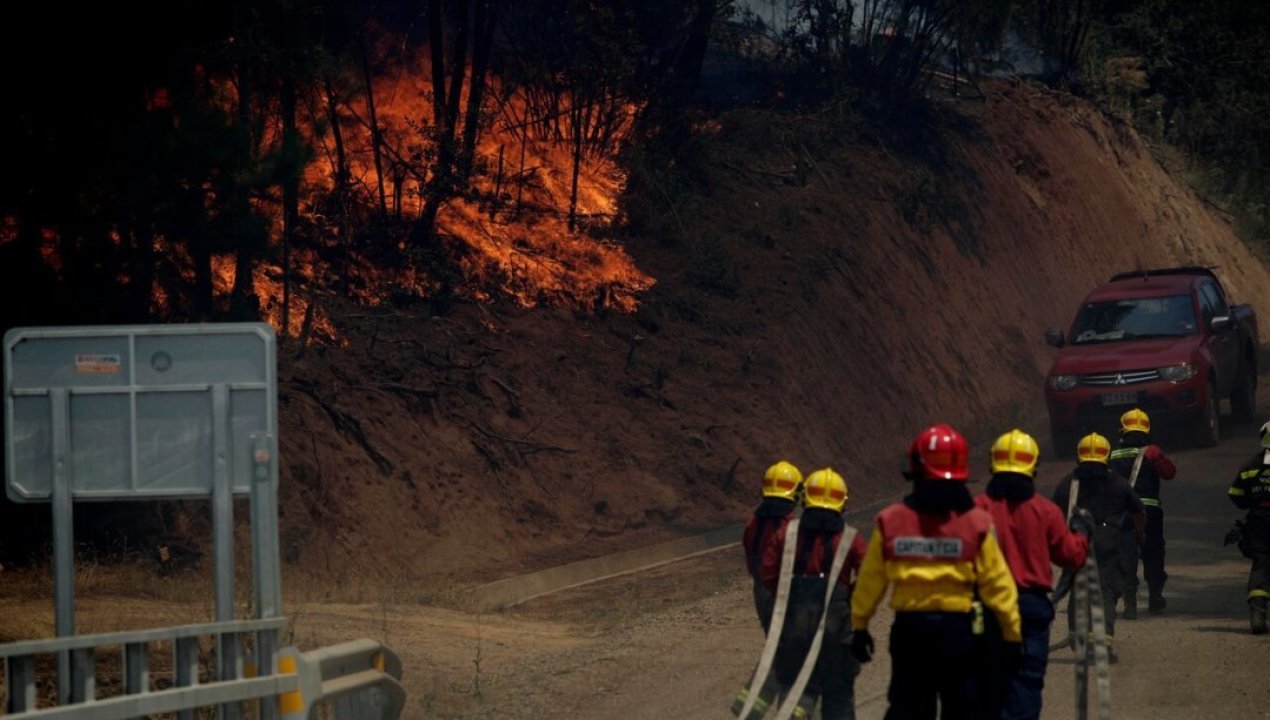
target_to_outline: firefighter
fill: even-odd
[[[854,680],[859,668],[850,652],[850,627],[849,616],[852,588],[866,548],[863,538],[846,524],[842,514],[848,495],[847,485],[842,476],[829,467],[808,474],[804,488],[802,513],[797,535],[788,606],[774,663],[774,674],[784,694],[792,686],[807,656],[822,614],[831,564],[844,535],[851,534],[851,542],[830,600],[820,649],[809,682],[799,698],[793,718],[810,718],[819,698],[823,720],[854,720]],[[777,589],[785,543],[789,541],[786,524],[777,529],[773,541],[766,545],[760,569],[761,581],[770,593]]]
[[[1176,467],[1158,445],[1152,444],[1150,436],[1150,419],[1144,411],[1134,408],[1121,415],[1119,447],[1111,452],[1109,462],[1111,469],[1129,481],[1145,507],[1146,513],[1145,533],[1140,549],[1136,543],[1125,543],[1125,588],[1123,617],[1128,620],[1136,619],[1137,613],[1136,593],[1138,582],[1137,574],[1140,554],[1143,575],[1148,588],[1148,610],[1153,613],[1162,613],[1167,603],[1162,593],[1167,576],[1165,569],[1165,542],[1163,526],[1163,512],[1160,496],[1161,481],[1175,478]]]
[[[1087,510],[1093,518],[1092,541],[1095,561],[1097,562],[1105,619],[1109,658],[1115,663],[1114,637],[1117,601],[1128,585],[1120,558],[1125,554],[1124,543],[1142,543],[1146,519],[1144,505],[1127,481],[1109,468],[1110,442],[1099,433],[1092,433],[1080,439],[1077,446],[1078,466],[1061,480],[1053,496],[1054,503],[1068,511],[1073,481],[1079,481],[1073,507]],[[1074,628],[1076,607],[1074,602],[1068,602],[1068,631]]]
[[[1260,433],[1261,451],[1241,468],[1228,490],[1228,496],[1237,507],[1247,511],[1239,544],[1240,549],[1252,562],[1248,583],[1248,599],[1252,634],[1265,634],[1267,630],[1267,613],[1270,602],[1270,421],[1261,426]]]
[[[762,490],[763,499],[754,511],[743,532],[742,543],[747,569],[753,581],[753,593],[756,612],[765,633],[770,625],[773,595],[761,582],[759,570],[765,548],[778,529],[782,529],[798,506],[799,497],[803,486],[803,476],[796,466],[782,459],[769,467],[764,475]]]
[[[1048,595],[1053,589],[1052,564],[1072,570],[1083,567],[1088,551],[1088,540],[1084,535],[1070,531],[1062,510],[1049,499],[1036,494],[1034,483],[1040,450],[1035,438],[1018,429],[1013,429],[997,438],[991,449],[990,462],[991,476],[984,493],[975,498],[976,504],[991,515],[998,542],[1018,588],[1018,603],[1022,626],[1023,657],[1017,670],[1009,673],[1001,662],[999,652],[986,653],[987,671],[980,700],[983,719],[988,720],[1012,720],[1035,719],[1041,716],[1043,686],[1048,657],[1050,628],[1055,612]],[[985,637],[990,649],[993,639],[994,616],[987,614]]]
[[[747,570],[752,579],[754,606],[765,635],[769,629],[774,600],[773,592],[768,590],[762,583],[759,572],[764,550],[778,531],[782,530],[797,509],[804,478],[796,466],[784,459],[769,466],[764,475],[762,487],[762,500],[753,513],[744,530],[741,543]],[[753,707],[759,718],[765,713],[780,689],[772,678],[761,689]],[[748,699],[750,689],[743,685],[734,699],[731,707],[733,714],[739,714]]]
[[[889,601],[896,614],[890,636],[891,671],[887,720],[924,720],[936,718],[937,706],[944,720],[969,717],[973,711],[975,595],[997,616],[1011,666],[1022,657],[1017,588],[996,539],[990,514],[975,505],[966,485],[969,475],[967,442],[954,428],[940,423],[919,433],[910,445],[908,477],[913,483],[912,493],[878,513],[852,601],[853,653],[860,662],[869,662],[875,647],[867,626],[891,583],[895,583]]]

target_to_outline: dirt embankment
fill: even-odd
[[[993,87],[985,102],[957,101],[903,133],[878,131],[844,109],[805,116],[748,110],[723,116],[694,143],[696,183],[667,179],[645,182],[630,202],[640,234],[628,244],[640,267],[658,280],[635,316],[578,317],[560,311],[468,306],[443,319],[421,313],[347,311],[338,320],[348,347],[280,355],[283,555],[292,574],[340,580],[332,595],[393,590],[402,601],[442,596],[458,586],[738,522],[754,503],[756,478],[773,459],[788,458],[806,470],[831,464],[846,475],[856,505],[900,491],[897,466],[911,434],[930,421],[951,421],[979,443],[1016,422],[1042,437],[1048,428],[1035,425],[1051,350],[1041,341],[1045,327],[1063,325],[1085,291],[1118,270],[1179,264],[1216,265],[1234,298],[1270,317],[1270,274],[1210,207],[1165,172],[1133,131],[1080,102],[1025,85]]]

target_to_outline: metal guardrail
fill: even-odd
[[[276,671],[257,675],[254,662],[243,662],[244,652],[230,658],[232,672],[222,672],[213,658],[204,660],[204,648],[277,647],[272,641],[287,622],[286,617],[188,625],[0,644],[0,660],[4,662],[5,694],[2,716],[7,720],[124,720],[171,712],[180,720],[193,720],[200,708],[216,708],[218,718],[250,717],[307,720],[325,706],[342,720],[397,720],[405,706],[405,689],[400,685],[401,662],[391,649],[376,641],[359,640],[303,653],[287,647],[276,654]],[[122,694],[97,698],[98,659],[114,652],[117,647],[122,663],[119,673]],[[70,700],[65,704],[41,707],[40,689],[58,685],[56,655],[70,654]],[[171,644],[172,662],[167,685],[151,671],[151,656],[157,644]],[[259,667],[274,667],[274,657],[258,659]]]
[[[294,667],[302,681],[297,692],[284,695],[280,700],[284,720],[315,718],[315,710],[328,709],[337,719],[378,720],[397,720],[405,706],[406,692],[400,681],[402,670],[400,659],[392,649],[377,641],[361,639],[304,653],[285,648],[279,659],[280,668],[285,672]]]

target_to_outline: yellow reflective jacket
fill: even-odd
[[[976,593],[985,606],[997,615],[1006,642],[1020,642],[1021,626],[1016,585],[996,539],[990,514],[977,507],[962,513],[920,513],[898,502],[879,513],[858,577],[852,600],[852,628],[865,630],[890,584],[895,584],[889,605],[897,612],[970,612]]]

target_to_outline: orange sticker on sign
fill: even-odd
[[[121,368],[121,357],[116,354],[76,354],[75,359],[75,372],[86,374],[110,374],[119,373]]]

